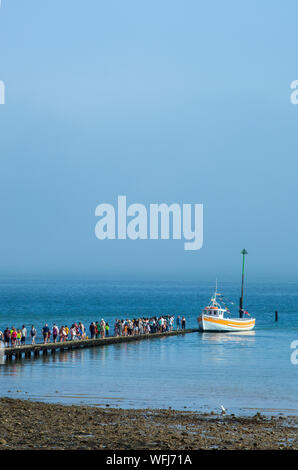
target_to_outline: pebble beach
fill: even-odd
[[[89,406],[70,406],[37,402],[7,398],[0,398],[1,425],[0,430],[0,450],[33,450],[46,449],[69,450],[97,450],[110,449],[125,450],[129,449],[138,450],[165,450],[169,449],[198,450],[208,449],[229,450],[252,449],[291,450],[298,449],[297,431],[298,417],[292,416],[264,416],[258,412],[255,416],[245,417],[226,414],[206,413],[160,409],[126,410],[107,407],[103,409]]]

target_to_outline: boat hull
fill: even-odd
[[[253,318],[246,319],[240,318],[222,318],[214,317],[202,314],[198,318],[199,331],[216,331],[220,332],[235,331],[249,331],[253,329],[255,325],[255,319]]]

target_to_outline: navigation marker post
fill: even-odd
[[[239,310],[240,318],[243,318],[243,298],[244,280],[244,269],[245,255],[249,253],[244,249],[241,252],[241,253],[243,256],[242,273],[242,282],[241,293],[240,302],[240,306]]]

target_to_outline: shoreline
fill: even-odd
[[[220,415],[213,413],[203,413],[165,409],[125,409],[108,407],[100,408],[84,405],[62,405],[3,397],[0,400],[1,425],[0,430],[0,450],[51,449],[73,450],[77,449],[118,450],[183,450],[216,449],[220,450],[247,449],[298,449],[297,431],[298,423],[298,416],[265,416],[257,413],[253,416],[247,417],[230,414]]]

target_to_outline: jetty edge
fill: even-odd
[[[134,341],[147,340],[170,336],[175,336],[198,332],[199,332],[198,328],[193,329],[177,330],[173,331],[126,336],[111,336],[103,338],[99,338],[79,340],[51,343],[38,343],[31,345],[27,345],[16,347],[12,347],[4,348],[3,352],[6,360],[19,359],[23,357],[28,358],[32,356],[37,357],[42,353],[44,356],[50,353],[54,354],[57,350],[64,351],[85,348],[104,346],[112,344],[133,342]]]

